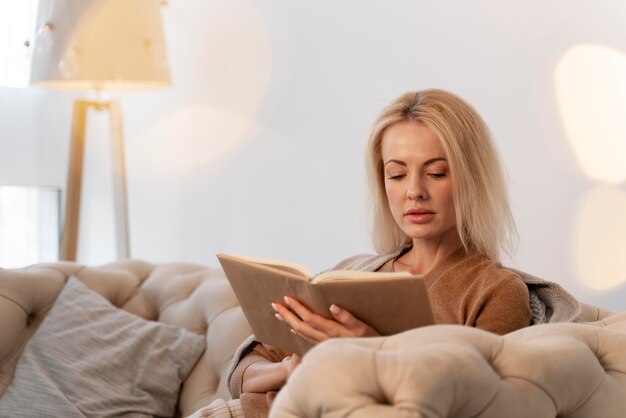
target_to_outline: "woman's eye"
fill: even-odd
[[[388,176],[388,179],[391,180],[398,180],[404,177],[406,175],[402,174],[397,174],[399,175],[392,175]]]
[[[441,178],[446,176],[446,173],[429,173],[428,175],[433,178]]]

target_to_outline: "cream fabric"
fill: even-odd
[[[174,263],[157,265],[135,260],[127,260],[96,267],[90,267],[68,262],[41,264],[14,270],[0,269],[0,397],[4,393],[13,378],[18,360],[27,342],[39,327],[68,278],[73,275],[117,306],[147,319],[180,326],[206,336],[206,350],[184,383],[179,400],[180,416],[189,415],[219,398],[228,399],[229,395],[226,385],[227,372],[233,354],[238,346],[251,332],[226,279],[221,269],[186,263]]]
[[[15,417],[45,417],[142,416],[173,416],[181,384],[204,350],[204,338],[181,327],[145,320],[116,307],[76,279],[72,277],[64,287],[51,310],[21,355],[13,381],[0,400],[0,416]]]
[[[626,410],[626,312],[609,316],[599,322],[584,324],[540,324],[500,336],[473,328],[451,325],[439,325],[417,329],[393,336],[363,339],[336,339],[320,344],[308,353],[275,400],[269,417],[281,418],[304,417],[411,417],[554,418],[623,418]]]

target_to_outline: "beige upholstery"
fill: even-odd
[[[582,307],[581,322],[592,322],[599,321],[610,316],[614,314],[614,312],[609,311],[599,307],[594,306],[589,304],[581,303]]]
[[[238,346],[251,332],[225,277],[220,269],[186,263],[155,265],[140,261],[122,261],[99,267],[86,267],[73,263],[41,264],[18,270],[0,270],[0,397],[4,393],[14,374],[19,357],[26,343],[42,322],[62,287],[70,276],[74,275],[89,287],[104,296],[115,305],[144,318],[181,326],[200,334],[206,335],[206,350],[184,383],[180,398],[179,410],[184,417],[218,398],[229,398],[225,380],[233,353]]]
[[[626,416],[626,312],[607,316],[601,322],[568,324],[547,324],[528,327],[501,337],[473,328],[450,325],[442,325],[420,328],[390,337],[332,340],[318,346],[309,352],[276,399],[270,417],[423,417],[566,418],[616,418]],[[603,315],[602,311],[586,306],[586,315]]]
[[[272,409],[273,417],[549,417],[624,417],[626,409],[626,313],[616,314],[585,304],[583,313],[585,324],[557,324],[533,326],[501,337],[472,328],[442,325],[423,328],[389,337],[329,341],[310,351],[279,395]],[[222,402],[206,408],[215,398],[229,399],[225,378],[234,351],[251,331],[221,270],[187,263],[155,265],[139,261],[123,261],[99,267],[86,267],[72,263],[42,264],[19,270],[0,270],[0,397],[10,383],[23,347],[39,326],[68,278],[73,275],[117,306],[148,319],[179,325],[206,336],[207,349],[185,382],[180,399],[180,414],[207,417],[228,417],[238,405]]]

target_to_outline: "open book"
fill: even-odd
[[[296,354],[304,354],[311,346],[302,338],[291,333],[288,325],[275,318],[275,313],[271,306],[272,301],[284,304],[283,296],[293,296],[311,310],[327,318],[332,318],[329,309],[332,303],[342,307],[383,335],[390,335],[421,326],[434,324],[432,313],[423,278],[406,273],[346,271],[329,271],[314,277],[303,267],[292,263],[218,254],[218,258],[228,278],[251,328],[259,341]]]

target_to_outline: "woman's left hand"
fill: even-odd
[[[330,309],[331,314],[334,320],[325,318],[309,310],[296,299],[289,297],[284,297],[285,302],[296,314],[280,303],[273,303],[272,307],[276,313],[276,317],[290,326],[293,333],[300,336],[312,344],[316,344],[329,338],[352,337],[379,336],[380,334],[373,328],[367,324],[359,320],[348,311],[336,305],[332,305]]]

